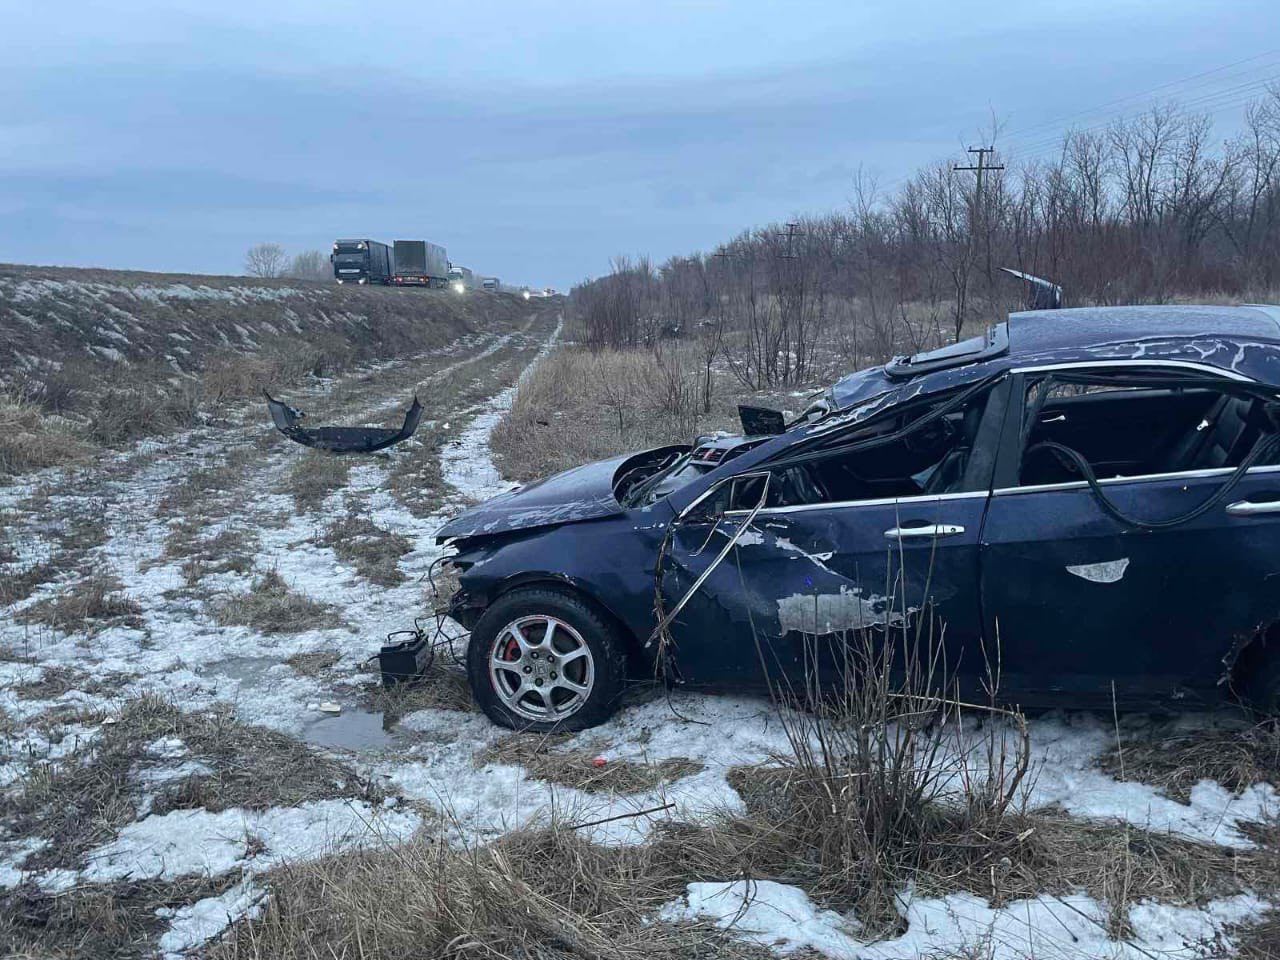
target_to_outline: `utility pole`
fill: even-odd
[[[794,260],[798,259],[794,252],[794,240],[799,234],[799,224],[796,222],[788,222],[785,237],[787,241],[787,253],[780,255],[780,259],[789,260]]]
[[[953,166],[955,172],[976,172],[976,187],[970,227],[969,252],[966,258],[971,262],[973,240],[981,216],[983,225],[988,226],[983,195],[984,173],[990,171],[1001,171],[1005,169],[1004,164],[995,164],[988,162],[988,157],[995,154],[995,146],[979,147],[969,146],[965,152],[977,156],[976,164]],[[963,284],[960,293],[960,302],[957,306],[956,340],[959,341],[967,307],[968,267],[966,266]],[[989,229],[984,229],[984,240],[986,271],[989,287],[994,283],[991,246]]]

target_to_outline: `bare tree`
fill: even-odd
[[[288,276],[301,279],[322,281],[331,279],[330,267],[327,256],[321,251],[317,250],[308,250],[295,255],[286,272]]]
[[[245,267],[247,275],[264,278],[275,278],[283,275],[286,262],[286,254],[284,248],[279,244],[268,242],[264,242],[251,247],[246,255]]]

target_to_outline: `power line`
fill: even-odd
[[[1067,121],[1113,106],[1132,100],[1148,97],[1160,91],[1190,83],[1196,80],[1214,75],[1241,65],[1280,54],[1280,47],[1179,79],[1166,82],[1140,92],[1113,99],[1084,109],[1039,122],[1025,128],[1013,132],[1021,136],[1046,127],[1056,127]],[[1275,64],[1267,64],[1263,69],[1271,69]]]
[[[1209,84],[1243,77],[1257,72],[1274,70],[1278,64],[1271,62],[1258,63],[1280,54],[1279,47],[1181,78],[1165,82],[1142,91],[1109,100],[1096,105],[1033,124],[1015,132],[1018,137],[1104,110],[1109,107],[1151,96],[1161,91],[1190,85],[1189,89],[1205,88],[1208,84],[1194,82],[1212,78]],[[1229,87],[1203,93],[1179,105],[1184,107],[1201,106],[1216,114],[1248,102],[1271,84],[1280,83],[1280,73],[1269,73]],[[1049,136],[1040,135],[1005,152],[1006,160],[1033,160],[1060,149],[1067,130],[1060,130]],[[1079,133],[1093,132],[1104,128],[1127,114],[1132,115],[1133,109],[1112,112],[1070,132]],[[914,172],[893,179],[881,189],[886,194],[895,190],[915,176]],[[1224,76],[1220,75],[1246,64],[1255,64],[1248,69]],[[1012,135],[1007,131],[1003,136],[1007,139]]]

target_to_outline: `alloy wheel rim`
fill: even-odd
[[[492,688],[507,709],[524,719],[532,721],[553,722],[561,720],[578,711],[590,697],[594,684],[594,660],[589,647],[578,631],[563,620],[549,615],[531,615],[514,620],[497,633],[490,650],[488,668]]]

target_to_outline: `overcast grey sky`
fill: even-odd
[[[475,0],[465,3],[328,0],[117,0],[113,3],[7,0],[0,56],[0,261],[201,272],[241,272],[246,247],[275,239],[291,251],[327,247],[336,236],[429,239],[447,246],[452,260],[515,283],[564,286],[604,271],[615,253],[647,253],[657,259],[713,245],[748,226],[842,206],[859,164],[889,182],[957,149],[996,114],[1007,124],[1006,147],[1038,145],[1067,115],[1254,56],[1230,70],[1159,91],[1188,99],[1227,91],[1203,106],[1220,112],[1220,132],[1228,133],[1248,84],[1279,76],[1280,4],[1273,0],[1083,0],[995,4],[955,0],[837,0],[779,3],[756,0],[593,0]],[[1074,118],[1083,124],[1141,103],[1128,101]]]

